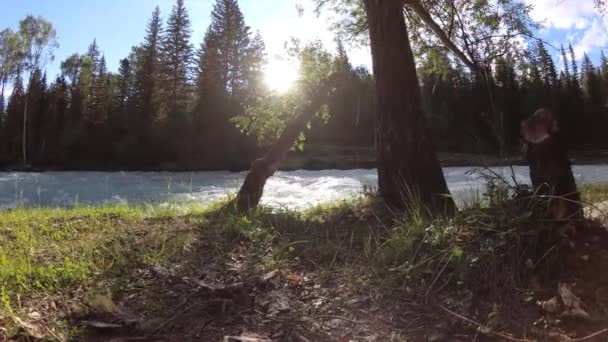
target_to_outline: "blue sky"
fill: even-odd
[[[132,46],[138,44],[142,41],[146,24],[154,8],[158,4],[165,20],[175,0],[2,0],[2,12],[0,12],[0,29],[6,27],[16,28],[19,20],[28,14],[41,15],[48,19],[56,26],[60,47],[56,52],[56,60],[47,67],[49,75],[55,75],[60,61],[74,52],[83,52],[95,37],[106,57],[110,70],[116,70],[119,60],[127,56]],[[555,45],[572,43],[579,59],[585,51],[591,54],[593,60],[597,61],[600,49],[608,46],[608,21],[597,14],[591,0],[523,0],[535,6],[532,17],[545,23],[540,35],[549,42]],[[320,38],[328,45],[332,45],[333,35],[329,32],[326,18],[317,18],[308,9],[303,17],[299,17],[295,8],[296,0],[241,0],[240,4],[247,23],[254,30],[260,30],[267,44],[269,59],[272,63],[276,55],[283,54],[283,44],[292,36],[297,36],[304,41]],[[209,23],[209,16],[215,0],[186,0],[193,27],[193,42],[197,47]],[[365,47],[349,51],[354,64],[370,64],[369,49]],[[557,51],[552,51],[558,57]]]
[[[535,5],[532,14],[533,19],[543,22],[543,29],[538,33],[541,37],[550,43],[558,47],[562,44],[566,45],[570,42],[573,46],[578,62],[586,51],[596,64],[599,59],[600,50],[608,48],[608,19],[600,16],[593,5],[593,0],[525,0],[528,4]],[[559,59],[559,66],[562,68],[561,56],[557,56],[557,51],[551,50]]]
[[[116,70],[120,59],[128,55],[132,46],[139,44],[143,39],[147,22],[156,5],[160,5],[162,16],[165,21],[175,0],[2,0],[2,11],[0,11],[0,30],[8,26],[16,30],[19,20],[29,14],[41,15],[52,22],[56,28],[60,45],[56,52],[56,60],[47,67],[49,75],[56,75],[61,60],[76,52],[85,52],[87,47],[95,37],[106,58],[109,69]],[[298,16],[295,0],[240,0],[240,5],[245,17],[246,23],[254,30],[260,30],[267,46],[268,57],[271,62],[278,55],[283,54],[284,43],[292,36],[300,37],[304,41],[320,38],[328,45],[332,45],[334,36],[329,33],[326,19],[317,18],[309,9],[303,17]],[[197,48],[209,24],[209,17],[216,0],[185,0],[191,20],[193,32],[192,41]],[[365,48],[351,52],[354,64],[369,64],[369,50]]]

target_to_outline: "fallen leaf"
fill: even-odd
[[[302,282],[303,278],[303,277],[297,274],[293,273],[287,276],[287,281],[292,284],[299,284]]]

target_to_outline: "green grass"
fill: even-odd
[[[32,295],[56,292],[60,290],[81,286],[87,287],[102,278],[120,277],[126,274],[138,263],[162,263],[177,260],[182,249],[194,240],[196,226],[182,225],[176,218],[191,215],[201,215],[214,207],[193,206],[179,207],[151,207],[108,206],[104,207],[80,207],[72,209],[19,209],[0,212],[0,285],[4,310],[0,308],[0,315],[12,314],[16,297],[25,298]]]
[[[585,185],[579,188],[582,196],[583,201],[590,203],[594,203],[601,202],[608,200],[608,183],[598,183],[600,184],[589,185]]]
[[[401,286],[417,284],[421,294],[425,296],[440,290],[451,281],[458,281],[472,287],[483,285],[486,289],[516,287],[525,275],[513,271],[524,264],[541,239],[538,235],[530,235],[531,227],[535,229],[539,223],[529,209],[504,200],[490,200],[493,206],[474,205],[450,219],[427,218],[419,208],[400,214],[391,212],[372,196],[363,196],[358,199],[319,206],[302,212],[260,208],[245,214],[238,213],[223,202],[207,206],[198,205],[77,207],[72,209],[17,209],[0,212],[0,324],[3,317],[21,316],[27,308],[28,300],[61,293],[70,289],[80,288],[89,293],[105,292],[107,283],[113,284],[115,293],[139,280],[135,270],[151,265],[172,265],[186,262],[195,243],[204,243],[209,258],[221,258],[236,250],[265,271],[297,264],[319,270],[359,273],[355,280],[378,286]],[[581,188],[584,201],[595,202],[608,199],[608,184]],[[534,259],[549,260],[550,254]],[[495,195],[504,193],[490,187]]]

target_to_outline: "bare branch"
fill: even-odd
[[[478,70],[478,66],[476,64],[473,60],[468,58],[452,41],[446,34],[443,30],[435,21],[431,16],[427,10],[423,7],[419,0],[403,0],[403,4],[414,11],[425,23],[437,36],[442,42],[448,48],[472,70]]]

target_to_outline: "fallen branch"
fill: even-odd
[[[603,334],[608,333],[608,328],[606,328],[599,331],[584,337],[579,338],[575,339],[570,339],[569,342],[577,342],[586,341]]]

